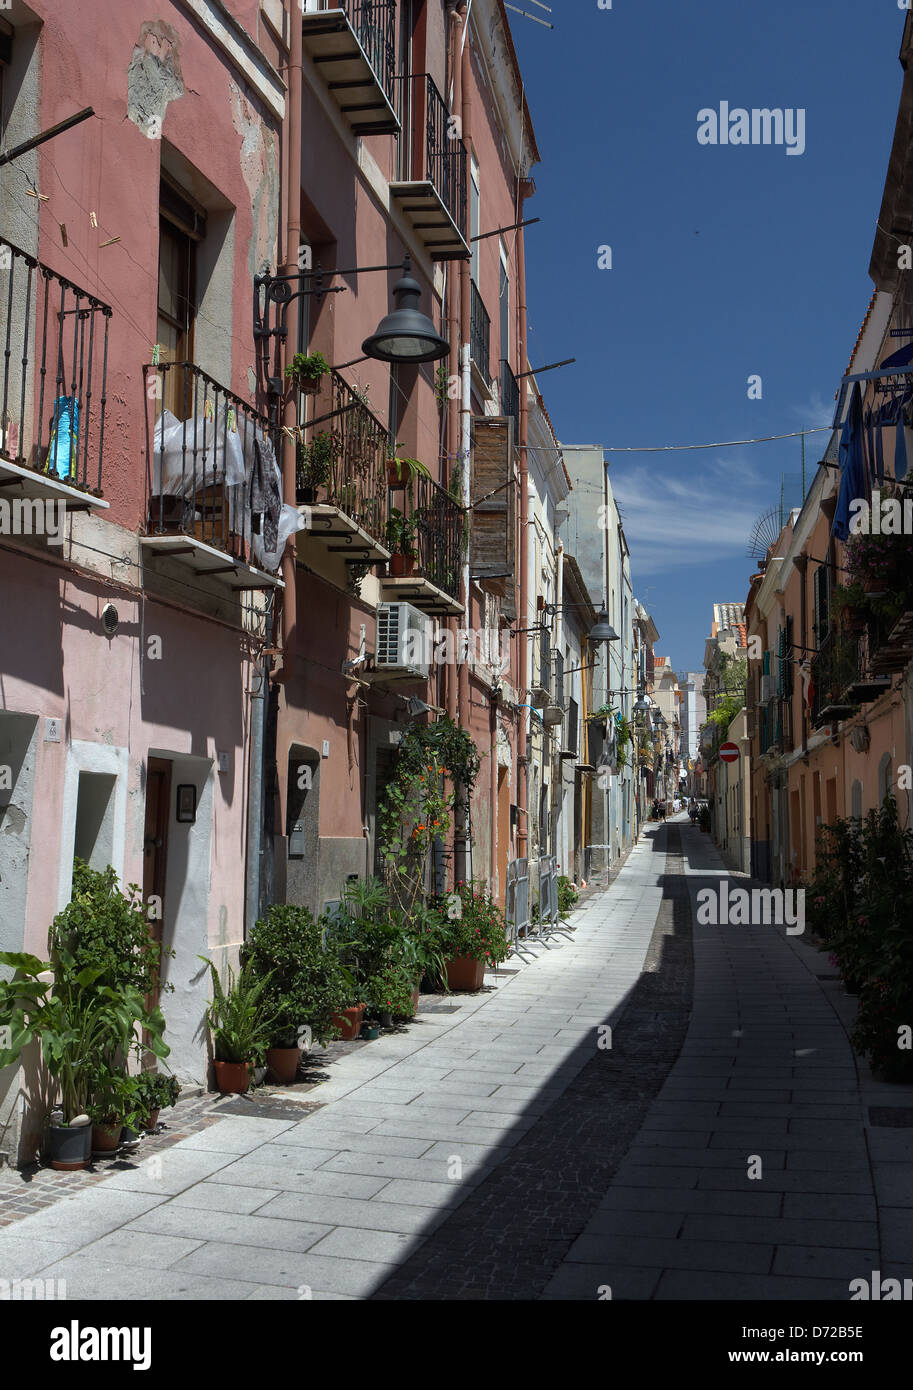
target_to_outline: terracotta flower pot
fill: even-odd
[[[319,394],[322,378],[318,377],[317,378],[300,375],[296,375],[295,380],[299,390],[303,395],[310,396],[315,396]]]
[[[456,957],[446,962],[447,982],[450,989],[459,990],[476,991],[482,987],[485,967],[483,962],[470,957]]]
[[[274,1047],[267,1050],[267,1064],[272,1077],[277,1083],[286,1085],[294,1083],[296,1078],[301,1054],[301,1049],[297,1047]]]
[[[389,566],[390,577],[405,577],[411,574],[414,570],[416,561],[414,555],[409,555],[394,553],[390,555]]]
[[[93,1153],[108,1153],[115,1152],[120,1144],[122,1126],[119,1122],[109,1124],[93,1124],[92,1129],[92,1138],[91,1145]]]
[[[386,461],[386,473],[388,486],[392,488],[400,488],[406,486],[409,480],[409,470],[401,460],[389,457]]]
[[[333,1016],[332,1023],[341,1030],[341,1040],[353,1040],[359,1036],[365,1005],[361,1004],[348,1008]]]
[[[239,1063],[216,1061],[214,1063],[217,1087],[222,1094],[243,1094],[248,1091],[250,1083],[250,1074],[247,1062]]]
[[[147,1133],[155,1130],[159,1121],[160,1109],[156,1108],[146,1117],[145,1128]]]

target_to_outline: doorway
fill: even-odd
[[[146,769],[146,783],[142,894],[152,939],[161,947],[163,943],[168,839],[172,774],[171,762],[163,758],[149,757]],[[147,999],[147,1009],[159,1004],[160,990],[158,986]]]

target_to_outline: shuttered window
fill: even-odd
[[[506,417],[474,417],[472,424],[470,553],[470,573],[484,582],[486,588],[502,597],[502,614],[511,622],[516,616],[515,587],[516,555],[516,490],[513,472],[513,421]]]

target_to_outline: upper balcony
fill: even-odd
[[[390,452],[388,432],[358,393],[334,370],[321,379],[320,392],[309,397],[311,420],[292,430],[296,445],[296,502],[304,511],[307,525],[298,538],[299,549],[315,544],[360,564],[387,560],[390,553],[385,544],[387,524],[387,490],[384,463]]]
[[[514,441],[516,445],[519,435],[520,413],[520,386],[508,362],[502,358],[500,365],[500,411],[502,415],[512,418],[514,422]]]
[[[276,576],[288,523],[283,514],[281,474],[266,418],[191,362],[145,365],[147,420],[146,532],[141,542],[145,554],[178,560],[199,576],[217,578],[221,584],[238,591],[277,587],[282,583]]]
[[[393,106],[396,57],[396,0],[341,0],[331,5],[325,0],[306,0],[302,17],[304,50],[322,73],[337,105],[356,135],[399,133],[400,123]]]
[[[0,499],[37,499],[57,503],[68,511],[108,509],[102,495],[102,471],[105,427],[108,332],[112,309],[7,241],[0,238],[0,268],[5,274],[0,304],[0,341],[4,342],[0,376]]]
[[[490,319],[479,291],[474,281],[470,280],[470,305],[471,311],[470,334],[470,358],[472,366],[476,369],[487,393],[490,389]]]
[[[461,573],[467,537],[463,509],[448,493],[430,478],[416,477],[403,489],[398,491],[399,506],[391,510],[388,530],[390,551],[399,556],[401,573],[384,578],[381,582],[384,601],[404,600],[431,615],[445,616],[462,614],[464,610],[460,598]]]
[[[427,74],[416,74],[399,78],[403,133],[400,171],[403,178],[390,184],[390,191],[432,260],[469,259],[470,251],[467,239],[467,150],[457,131],[457,126],[432,78]]]

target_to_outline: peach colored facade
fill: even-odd
[[[527,627],[524,535],[527,395],[522,221],[537,153],[502,0],[455,6],[384,1],[382,44],[356,0],[329,15],[315,2],[167,0],[154,19],[135,1],[89,8],[16,0],[1,12],[3,147],[25,142],[90,105],[95,114],[7,165],[0,181],[0,277],[14,276],[0,323],[13,368],[0,385],[0,498],[63,508],[63,540],[0,520],[0,949],[44,951],[49,922],[69,897],[74,854],[160,901],[171,992],[163,997],[174,1071],[185,1082],[205,1083],[207,981],[197,955],[232,961],[258,912],[277,899],[321,908],[376,865],[376,808],[398,739],[420,701],[459,720],[484,756],[468,823],[443,850],[444,877],[485,877],[503,899],[507,861],[525,849],[525,635],[509,639],[510,661],[433,665],[426,680],[376,668],[380,606],[404,600],[449,633]],[[372,494],[353,501],[345,475],[313,507],[295,496],[295,447],[275,427],[292,419],[310,442],[322,426],[372,440]],[[426,314],[451,347],[441,364],[394,368],[362,355],[362,343],[389,311],[407,253]],[[384,524],[404,494],[387,491],[382,466],[393,445],[426,464],[417,569],[410,583],[389,576]],[[327,293],[295,300],[287,339],[257,337],[261,275],[320,265]],[[0,1073],[0,1154],[28,1157],[38,1127],[17,1068]],[[278,399],[269,384],[295,352],[322,351],[334,369],[311,403]],[[471,504],[490,499],[493,475],[504,504],[485,539]],[[282,514],[252,490],[282,471]],[[272,515],[297,530],[283,551],[265,542]],[[353,34],[360,35],[355,70],[333,68]],[[328,544],[319,517],[331,504],[339,531]]]

